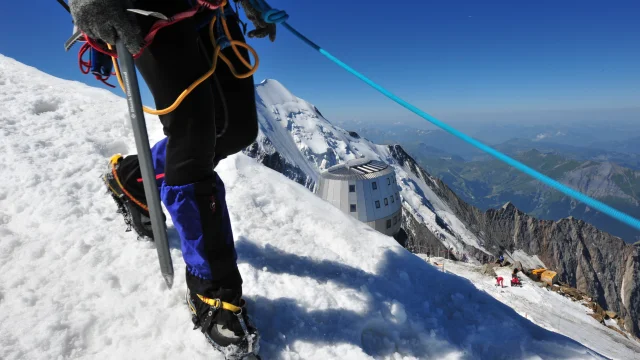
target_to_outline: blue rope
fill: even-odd
[[[498,151],[446,124],[400,98],[352,68],[307,38],[287,23],[288,15],[283,11],[273,9],[262,0],[249,0],[255,8],[262,11],[264,22],[280,24],[301,40],[344,69],[397,103],[445,131],[491,155],[509,165],[553,188],[579,201],[636,229],[640,230],[640,220],[633,217],[555,180]]]
[[[226,35],[223,28],[222,21],[216,21],[216,28],[218,36],[216,39],[216,43],[220,45],[221,51],[231,46],[230,40]],[[235,14],[232,7],[230,6],[224,9],[218,8],[215,13],[220,17],[225,19],[229,16]],[[207,26],[211,20],[209,18],[209,22],[206,23]]]
[[[285,11],[281,10],[272,9],[267,11],[263,14],[263,18],[265,22],[270,23],[282,24],[283,23],[287,20],[288,20],[289,16]]]
[[[285,22],[290,16],[283,10],[272,9],[264,0],[249,0],[250,5],[260,12],[263,18],[266,23],[277,24],[281,24]]]

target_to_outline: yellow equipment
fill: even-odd
[[[558,282],[558,277],[557,273],[553,271],[547,270],[541,274],[541,280],[549,285],[552,285]]]
[[[548,270],[544,268],[538,268],[540,269],[535,269],[530,272],[534,275],[539,276],[546,271]]]

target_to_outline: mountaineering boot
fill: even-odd
[[[229,360],[246,359],[256,359],[259,346],[259,334],[248,316],[242,294],[242,279],[237,266],[237,255],[235,251],[233,234],[226,202],[226,194],[224,184],[215,171],[211,177],[191,184],[169,186],[165,182],[161,192],[164,203],[181,237],[181,246],[186,265],[186,282],[188,290],[186,300],[196,329],[200,328],[209,343]]]
[[[147,238],[153,242],[153,235],[148,207],[147,206],[142,182],[137,181],[141,178],[137,157],[134,155],[124,158],[119,154],[115,154],[110,159],[107,171],[103,174],[102,178],[118,208],[117,212],[121,213],[127,226],[127,232],[133,229],[137,234],[139,238]],[[164,213],[162,217],[166,220]]]
[[[200,328],[211,345],[223,354],[227,360],[246,359],[260,359],[258,355],[259,347],[259,333],[248,315],[245,302],[241,297],[241,291],[232,289],[219,289],[214,294],[215,298],[208,298],[198,294],[192,293],[187,289],[186,300],[192,315],[192,321],[194,325],[194,330]]]

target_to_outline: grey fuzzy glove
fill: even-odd
[[[70,0],[69,4],[74,21],[76,26],[90,37],[94,39],[99,39],[110,44],[115,45],[117,39],[122,39],[128,50],[133,54],[137,54],[142,48],[143,44],[143,40],[139,26],[133,14],[129,14],[126,12],[128,0]]]
[[[236,0],[243,8],[248,19],[252,22],[256,29],[248,32],[248,37],[253,38],[263,38],[268,35],[270,40],[274,43],[276,36],[276,24],[264,22],[260,11],[252,6],[249,1],[245,0]]]

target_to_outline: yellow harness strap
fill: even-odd
[[[118,176],[116,171],[115,166],[119,160],[123,156],[120,154],[115,154],[110,158],[110,162],[112,175],[116,181],[122,192],[132,201],[140,207],[146,211],[149,211],[147,206],[143,203],[134,197],[125,189]],[[114,193],[118,192],[110,186],[112,185],[108,185]]]
[[[230,303],[224,302],[219,299],[211,299],[198,294],[198,298],[203,302],[217,309],[222,308],[222,309],[230,311],[234,313],[238,313],[242,311],[242,308],[241,308]]]

